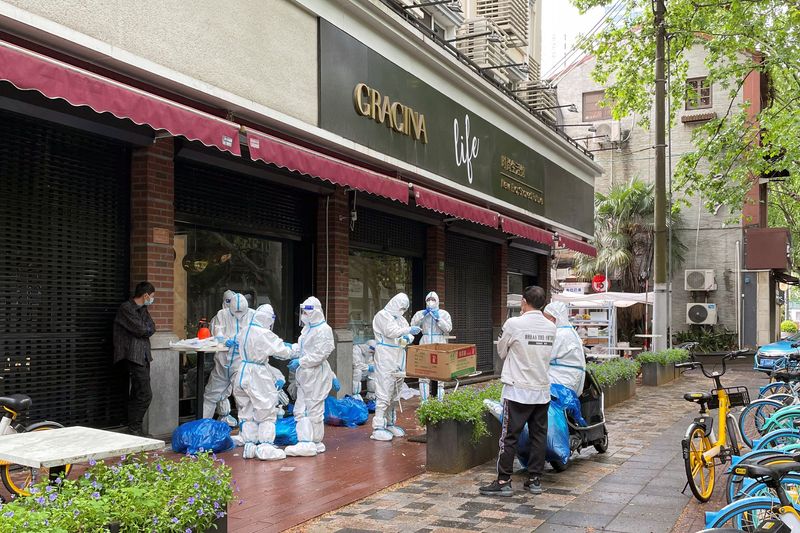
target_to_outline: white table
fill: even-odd
[[[646,347],[649,347],[647,341],[647,339],[651,339],[649,340],[660,338],[664,336],[660,334],[635,334],[635,337],[645,339],[645,343]]]
[[[621,352],[637,352],[643,349],[639,347],[612,346],[600,346],[598,347],[608,351]],[[621,356],[618,354],[593,354],[589,351],[589,355],[595,357],[598,355],[610,355],[614,358]]]
[[[204,348],[174,347],[170,347],[171,350],[180,353],[195,353],[197,362],[196,381],[196,419],[203,419],[203,399],[205,384],[204,373],[204,366],[206,354],[210,353],[227,352],[230,348],[220,345],[218,346]]]
[[[77,426],[44,431],[38,431],[0,436],[0,460],[34,468],[48,468],[80,463],[146,451],[161,450],[166,444],[160,440],[84,427]]]

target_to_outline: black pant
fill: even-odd
[[[144,416],[152,400],[152,394],[150,382],[150,363],[146,361],[142,364],[138,364],[130,361],[124,361],[130,380],[130,388],[128,402],[128,425],[130,429],[141,430]]]
[[[523,404],[508,400],[503,400],[503,422],[499,444],[500,448],[497,466],[498,474],[498,479],[505,481],[510,479],[513,472],[513,465],[516,454],[519,437],[526,423],[528,424],[530,450],[529,448],[528,470],[531,477],[542,475],[544,467],[548,424],[548,410],[549,404]]]

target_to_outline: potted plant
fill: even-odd
[[[119,462],[111,464],[90,462],[90,468],[78,479],[57,479],[51,484],[45,480],[34,487],[30,496],[18,498],[0,508],[0,533],[27,531],[72,532],[191,532],[195,533],[227,531],[227,506],[232,497],[231,470],[213,455],[187,456],[175,461],[159,456],[151,458],[144,454],[120,458]]]
[[[780,325],[781,335],[781,339],[785,339],[789,336],[798,332],[798,328],[797,323],[791,320],[783,320]]]
[[[656,353],[652,352],[645,352],[639,355],[636,359],[642,364],[642,384],[648,386],[660,386],[673,380],[676,376],[675,363],[687,361],[689,357],[688,351],[680,349],[668,349]]]
[[[639,361],[621,358],[619,359],[614,359],[601,363],[587,363],[587,369],[593,373],[595,378],[603,391],[604,397],[604,407],[609,407],[617,403],[627,400],[635,395],[635,380],[640,368]]]
[[[500,431],[500,425],[496,418],[487,411],[483,403],[484,398],[500,401],[502,387],[500,383],[495,383],[482,390],[466,387],[445,395],[442,401],[431,399],[422,404],[418,409],[416,414],[418,422],[427,427],[426,470],[448,473],[458,473],[486,462],[497,456]]]

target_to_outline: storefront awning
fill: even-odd
[[[502,216],[501,219],[501,227],[504,232],[512,234],[549,246],[553,246],[554,242],[554,234],[546,230]]]
[[[492,228],[497,228],[499,221],[499,215],[495,212],[433,191],[416,185],[414,185],[414,195],[417,205],[437,212],[488,226]]]
[[[250,155],[253,160],[260,160],[274,165],[340,185],[408,204],[408,183],[363,168],[270,135],[248,129],[247,134]]]
[[[597,257],[597,252],[596,248],[582,241],[559,235],[559,242],[565,247],[571,250],[593,257]]]
[[[51,99],[62,99],[74,106],[86,106],[99,113],[107,112],[119,118],[129,119],[140,125],[147,125],[157,130],[165,130],[174,136],[181,136],[240,156],[238,137],[239,125],[77,67],[25,49],[4,41],[0,41],[0,80],[4,80],[23,90],[34,90]]]

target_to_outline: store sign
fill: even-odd
[[[502,130],[472,110],[465,107],[396,65],[325,20],[320,20],[320,81],[319,126],[378,152],[391,156],[449,179],[455,186],[473,189],[589,234],[593,233],[593,187]]]
[[[606,277],[603,275],[599,274],[592,277],[592,287],[595,293],[600,293],[607,292],[608,288],[608,283]]]

